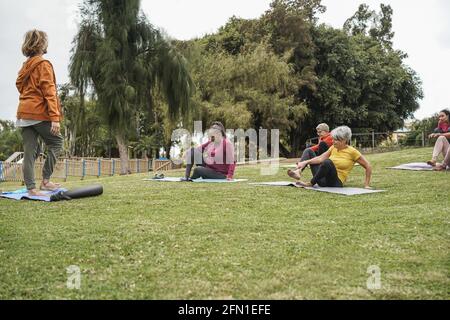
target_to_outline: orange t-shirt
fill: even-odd
[[[319,143],[310,148],[312,151],[317,152],[319,149],[319,145],[321,142],[325,142],[328,146],[329,147],[331,147],[333,144],[333,139],[330,133],[324,137],[319,139]]]

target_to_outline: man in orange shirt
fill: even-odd
[[[317,133],[319,137],[319,141],[318,144],[306,149],[305,150],[302,155],[300,162],[306,161],[314,158],[321,155],[329,150],[329,149],[333,144],[333,139],[330,133],[329,126],[325,123],[320,123],[316,128]],[[288,170],[288,175],[296,180],[300,180],[300,175],[305,168],[293,170]],[[316,168],[311,168],[312,171],[314,176]]]
[[[41,56],[47,53],[48,38],[46,33],[37,30],[33,30],[26,33],[21,52],[28,58],[19,73],[16,83],[17,88],[20,94],[17,116],[17,126],[21,128],[24,145],[23,173],[26,186],[30,196],[43,196],[36,188],[34,172],[34,164],[39,151],[38,137],[41,137],[48,149],[47,157],[43,169],[43,179],[40,186],[40,190],[48,190],[52,191],[57,189],[61,186],[50,181],[57,159],[63,147],[63,139],[60,133],[60,122],[62,118],[61,108],[56,89],[56,79],[52,64]]]

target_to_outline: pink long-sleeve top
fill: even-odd
[[[232,179],[234,175],[236,164],[234,152],[234,146],[228,139],[224,138],[220,144],[217,144],[211,141],[209,141],[199,147],[204,155],[204,160],[207,167],[212,169],[227,176],[227,178]]]

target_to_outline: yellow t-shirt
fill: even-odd
[[[331,150],[331,154],[329,159],[333,162],[337,170],[338,177],[341,181],[343,183],[346,181],[348,176],[353,168],[356,161],[361,157],[361,153],[356,149],[350,146],[349,146],[342,150],[338,150],[333,146],[329,149]]]

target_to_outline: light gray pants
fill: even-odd
[[[443,158],[444,156],[443,164],[447,166],[450,166],[450,144],[446,137],[442,136],[437,139],[437,140],[434,147],[432,160],[437,161],[438,157],[442,152]]]
[[[39,147],[38,138],[41,137],[47,147],[47,157],[43,169],[43,180],[49,180],[52,174],[59,155],[63,147],[63,138],[60,134],[56,136],[51,133],[51,122],[42,122],[32,126],[21,128],[24,147],[23,173],[25,184],[28,190],[36,189],[34,167],[35,161],[39,152]]]

